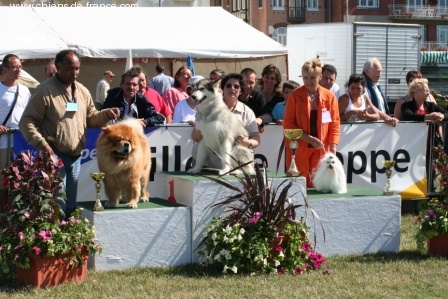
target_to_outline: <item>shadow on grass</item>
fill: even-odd
[[[435,258],[442,260],[448,260],[448,258],[443,256],[437,257],[419,253],[418,251],[405,251],[407,250],[396,253],[379,253],[359,255],[343,256],[334,257],[337,259],[344,260],[349,262],[370,263],[387,262],[406,261],[410,262],[415,261],[413,262],[418,262],[430,259]],[[331,256],[329,259],[331,260]]]
[[[100,280],[108,281],[108,276],[112,276],[116,279],[121,277],[138,276],[150,275],[161,276],[179,276],[187,278],[219,278],[223,277],[222,270],[216,267],[204,266],[197,264],[187,264],[182,266],[167,268],[152,268],[148,267],[142,268],[136,268],[124,270],[113,270],[102,272],[94,272],[90,275],[97,276],[101,276]],[[448,261],[448,257],[435,257],[419,253],[418,251],[401,251],[398,253],[379,253],[359,255],[341,256],[331,256],[327,258],[330,265],[334,263],[362,263],[366,264],[383,263],[391,263],[399,261],[414,262],[418,263],[430,259],[436,258],[442,261]],[[31,293],[34,288],[20,286],[13,280],[4,281],[0,279],[0,294]]]

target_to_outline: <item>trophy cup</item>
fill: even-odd
[[[301,129],[285,129],[284,132],[285,137],[290,141],[289,144],[292,153],[291,158],[291,163],[289,169],[286,173],[287,176],[293,176],[295,177],[300,175],[300,173],[297,168],[296,166],[295,159],[295,152],[298,147],[298,144],[297,139],[298,139],[302,136],[303,130]]]
[[[95,188],[96,186],[96,200],[95,204],[93,208],[93,211],[103,211],[104,209],[104,208],[101,203],[100,199],[101,181],[104,179],[105,175],[103,172],[94,172],[92,173],[91,174],[91,178],[96,181]]]
[[[395,161],[391,160],[384,160],[382,163],[385,168],[386,168],[385,172],[387,177],[387,183],[385,188],[383,192],[383,195],[393,195],[393,191],[390,188],[390,180],[392,172],[391,167],[392,169],[395,165]]]

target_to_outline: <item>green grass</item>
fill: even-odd
[[[323,298],[327,299],[340,298],[360,298],[364,299],[377,298],[448,298],[448,259],[431,257],[417,253],[414,237],[416,227],[412,222],[412,215],[403,215],[402,220],[401,248],[399,254],[379,254],[343,256],[333,256],[328,258],[328,265],[333,275],[323,275],[321,270],[300,276],[286,275],[271,275],[251,277],[243,276],[223,276],[218,272],[196,265],[192,265],[176,268],[145,268],[122,271],[105,271],[101,272],[89,271],[87,279],[84,283],[70,283],[46,289],[21,288],[14,285],[7,285],[0,283],[0,298],[133,298],[233,298]]]

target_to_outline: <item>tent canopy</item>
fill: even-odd
[[[149,7],[123,8],[67,7],[63,8],[53,7],[0,7],[0,18],[5,26],[0,27],[1,39],[8,42],[0,43],[0,58],[9,53],[14,53],[22,59],[53,58],[58,51],[69,48],[77,49],[81,56],[96,58],[127,58],[130,49],[134,58],[146,57],[163,58],[184,58],[190,55],[194,58],[248,58],[286,55],[288,51],[285,47],[226,11],[220,7]]]

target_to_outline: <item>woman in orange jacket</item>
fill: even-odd
[[[284,129],[302,129],[303,133],[301,137],[298,141],[298,147],[296,151],[295,160],[297,167],[302,176],[306,177],[308,189],[313,187],[311,180],[311,175],[318,164],[322,156],[327,152],[331,152],[336,153],[336,146],[339,142],[340,134],[340,123],[338,103],[337,99],[333,93],[317,84],[322,77],[322,62],[316,59],[312,59],[307,61],[302,67],[302,77],[304,84],[302,87],[296,89],[290,94],[286,104],[284,118]],[[290,166],[291,160],[291,151],[286,141],[286,165]]]

